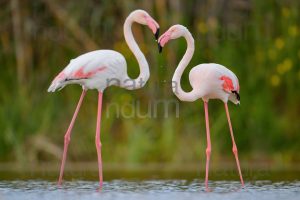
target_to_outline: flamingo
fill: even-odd
[[[192,58],[194,51],[194,40],[191,34],[187,28],[181,25],[173,25],[162,35],[160,37],[158,41],[159,47],[159,51],[161,52],[163,47],[171,40],[184,37],[187,43],[187,49],[174,74],[172,80],[172,89],[174,94],[182,101],[192,102],[201,98],[204,102],[206,129],[207,138],[206,159],[206,169],[205,186],[207,191],[210,191],[208,187],[208,180],[209,166],[211,151],[211,146],[209,122],[208,107],[208,103],[209,99],[221,99],[224,103],[232,141],[233,146],[232,150],[235,157],[239,175],[242,186],[244,186],[244,182],[243,180],[238,157],[238,150],[235,141],[228,108],[227,104],[228,100],[236,104],[240,104],[240,97],[239,92],[240,88],[237,76],[231,71],[225,67],[219,64],[211,63],[200,64],[191,69],[189,76],[189,80],[192,87],[192,91],[188,92],[183,91],[180,82],[182,74]]]
[[[135,22],[139,24],[146,25],[151,29],[157,41],[159,33],[159,25],[145,10],[135,10],[126,18],[123,29],[126,42],[128,46],[135,56],[138,62],[140,70],[139,76],[135,79],[128,78],[127,69],[127,65],[124,56],[118,52],[111,50],[98,50],[86,53],[77,57],[77,58],[71,60],[70,62],[55,78],[48,89],[48,92],[54,92],[61,89],[67,85],[72,84],[78,84],[82,86],[82,93],[70,124],[64,137],[64,148],[59,177],[58,185],[61,185],[63,176],[64,168],[67,155],[68,146],[70,141],[72,129],[83,100],[88,89],[94,89],[98,90],[98,104],[96,130],[95,142],[97,151],[99,176],[99,185],[102,189],[103,182],[101,148],[100,134],[102,103],[102,98],[104,90],[109,86],[114,85],[130,90],[138,89],[144,86],[150,76],[148,63],[144,55],[138,46],[133,36],[131,28],[133,23]]]

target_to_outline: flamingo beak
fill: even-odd
[[[146,22],[147,26],[151,29],[155,37],[156,41],[158,40],[159,36],[159,25],[152,17],[148,16],[146,16]]]
[[[159,33],[160,29],[158,27],[155,34],[154,34],[156,41],[157,41],[159,37]]]
[[[162,48],[163,48],[159,42],[158,45],[158,49],[160,54],[162,52]]]
[[[170,39],[170,34],[169,32],[165,32],[163,35],[162,34],[158,40],[158,45],[159,53],[163,52],[162,51],[162,49],[165,45]]]

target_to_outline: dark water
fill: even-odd
[[[228,199],[259,200],[268,200],[279,199],[296,200],[300,199],[300,181],[283,181],[279,182],[265,181],[261,181],[246,182],[245,188],[241,188],[240,182],[232,181],[210,181],[210,187],[213,191],[209,193],[205,192],[205,187],[202,180],[151,180],[132,181],[118,180],[112,180],[105,182],[102,191],[98,191],[98,182],[92,181],[66,181],[62,187],[57,187],[56,182],[39,180],[31,180],[13,181],[0,181],[0,200],[13,200],[18,199],[27,200],[44,199],[48,200],[67,199],[76,199],[89,200],[93,199],[110,200],[120,200],[124,199],[143,200],[153,199],[157,200],[206,199],[220,199],[224,200]]]

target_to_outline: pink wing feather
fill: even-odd
[[[230,93],[234,90],[234,86],[232,81],[229,77],[224,75],[225,76],[221,76],[220,80],[223,80],[223,85],[222,83],[223,90]]]
[[[98,73],[103,71],[107,69],[107,67],[105,66],[96,66],[96,67],[90,64],[92,63],[86,62],[86,64],[82,66],[77,65],[81,63],[71,61],[71,63],[61,72],[57,75],[50,86],[48,90],[48,92],[53,92],[64,87],[67,81],[74,80],[87,79],[91,78],[97,74]]]

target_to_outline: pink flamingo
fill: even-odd
[[[209,165],[211,150],[211,146],[208,111],[208,103],[209,99],[221,99],[224,103],[233,145],[232,151],[235,157],[241,183],[244,186],[238,155],[238,150],[235,142],[228,108],[227,103],[229,100],[235,104],[240,104],[239,87],[239,83],[235,74],[231,71],[222,65],[213,63],[207,64],[201,64],[196,66],[190,71],[189,76],[190,83],[193,89],[192,91],[188,92],[183,91],[181,87],[180,80],[183,72],[192,58],[194,51],[194,40],[187,28],[181,25],[174,25],[160,37],[158,41],[159,45],[159,51],[161,52],[166,43],[171,40],[183,37],[187,40],[187,49],[174,74],[172,80],[173,85],[172,89],[175,95],[182,101],[187,101],[191,102],[201,98],[204,102],[206,125],[207,142],[206,157],[206,173],[205,182],[206,190],[209,191],[208,186],[208,179]]]
[[[127,69],[126,59],[118,52],[111,50],[98,50],[86,53],[74,59],[72,59],[66,68],[55,77],[47,92],[54,92],[61,89],[68,84],[78,84],[82,86],[83,90],[74,114],[68,129],[64,137],[64,148],[58,183],[61,186],[62,181],[67,152],[73,126],[85,95],[88,89],[98,89],[98,107],[96,131],[95,141],[98,159],[99,179],[100,189],[103,184],[101,150],[100,131],[100,127],[102,104],[102,96],[106,87],[114,85],[130,90],[138,89],[144,86],[150,76],[148,63],[143,53],[142,53],[135,40],[132,33],[131,27],[134,22],[144,25],[147,25],[152,30],[157,40],[159,33],[159,25],[146,11],[140,10],[135,10],[126,18],[124,25],[124,36],[127,44],[137,59],[140,69],[140,75],[135,79],[128,78]]]

